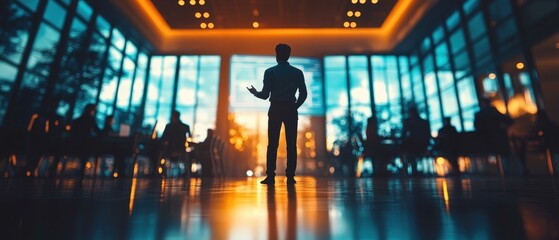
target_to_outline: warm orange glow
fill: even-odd
[[[202,14],[200,12],[196,12],[195,15],[196,18],[201,18]]]
[[[525,63],[520,62],[516,63],[516,68],[520,70],[524,69],[525,65],[523,64]]]
[[[185,5],[185,1],[183,0],[179,0],[178,3],[180,6],[184,6]]]
[[[364,4],[366,3],[366,0],[359,0],[359,3]]]
[[[354,14],[355,17],[360,17],[361,16],[361,12],[360,11],[356,11]]]
[[[172,30],[150,0],[139,0],[133,2],[138,4],[139,8],[146,14],[149,20],[153,22],[157,29],[161,31],[163,37],[171,35],[181,34],[189,35],[193,34],[195,30]],[[395,25],[403,21],[402,16],[415,10],[410,7],[411,4],[419,0],[398,0],[394,7],[384,22],[381,28],[370,28],[366,30],[370,33],[372,29],[375,32],[380,30],[380,32],[386,34],[394,30]],[[284,33],[292,32],[294,30],[300,30],[300,32],[308,32],[310,29],[275,29],[275,31],[266,32],[267,34]],[[340,33],[347,33],[345,32],[341,32],[337,29],[313,29],[310,34],[321,33],[325,34],[333,32]],[[235,34],[243,33],[247,31],[236,29],[224,30],[221,31],[231,32]],[[259,13],[257,9],[253,10],[253,15],[258,16]],[[190,2],[191,6],[196,4],[196,0],[191,0]],[[201,0],[199,3],[202,5],[206,1]],[[356,4],[358,0],[352,0],[352,3]],[[377,3],[379,0],[373,0],[372,3]],[[298,32],[293,34],[299,34]]]
[[[346,21],[347,22],[344,22],[343,26],[347,28],[350,26],[350,23]]]
[[[437,157],[436,159],[436,163],[440,165],[443,165],[445,163],[445,159],[442,157]]]
[[[354,13],[352,12],[354,11],[348,11],[347,14],[348,17],[352,17]]]
[[[200,26],[203,30],[204,29],[207,27],[207,24],[205,23],[201,23]]]
[[[113,177],[116,178],[118,177],[118,173],[114,172],[116,173],[113,173]]]
[[[350,25],[351,28],[355,28],[357,26],[356,22],[351,22]]]
[[[27,131],[31,131],[32,128],[34,124],[34,121],[38,118],[38,114],[33,114],[28,124],[28,126]]]
[[[205,0],[200,0],[199,3],[201,5],[205,5]]]
[[[195,45],[203,49],[208,48],[214,50],[207,53],[222,54],[233,52],[259,53],[267,48],[271,41],[275,42],[278,37],[291,42],[295,47],[299,44],[308,44],[307,39],[324,39],[319,43],[305,49],[302,54],[322,54],[321,49],[327,49],[333,44],[340,47],[337,51],[389,51],[405,36],[423,15],[436,1],[432,0],[398,0],[381,27],[373,28],[361,28],[350,31],[343,28],[297,28],[275,29],[263,29],[256,31],[249,29],[220,29],[200,32],[204,29],[171,29],[150,0],[125,0],[116,2],[118,7],[126,14],[137,19],[136,23],[142,32],[146,34],[155,47],[161,51],[185,51],[185,40],[190,42],[189,46]],[[209,48],[222,38],[230,38],[236,43],[246,43],[249,39],[259,43],[239,47],[239,44],[232,44],[215,48]]]
[[[254,9],[253,12],[253,16],[257,17],[258,15],[259,17],[259,11],[256,9]]]
[[[29,171],[27,171],[26,174],[26,176],[29,176],[27,177],[31,176],[31,172]]]
[[[162,174],[163,170],[162,167],[159,167],[158,169],[158,173],[161,174]]]
[[[66,131],[70,131],[71,129],[71,125],[66,125],[65,128]]]
[[[373,0],[371,1],[373,4],[377,4],[378,2],[378,0]]]
[[[164,165],[165,163],[165,159],[161,159],[160,162],[161,165]]]
[[[443,196],[445,203],[447,210],[449,206],[449,195],[448,191],[447,182],[446,180],[443,180],[442,183]]]
[[[208,23],[208,28],[213,29],[214,28],[214,24],[212,23]]]
[[[496,74],[494,73],[490,73],[488,76],[489,79],[495,79],[496,78]]]
[[[92,166],[91,162],[87,162],[85,166],[87,168],[85,169],[90,169]]]
[[[131,215],[133,211],[135,196],[137,182],[137,178],[133,178],[132,180],[132,184],[130,192],[129,205],[129,214]]]
[[[255,22],[252,23],[253,28],[258,28],[259,27],[259,23],[255,21]]]
[[[305,136],[307,139],[311,139],[313,134],[311,133],[313,132],[307,132],[306,131]]]
[[[209,18],[210,16],[211,15],[207,12],[204,12],[203,15],[204,18]]]
[[[45,124],[45,129],[44,130],[47,134],[49,132],[50,126],[50,122],[48,119]]]

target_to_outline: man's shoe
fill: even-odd
[[[271,185],[275,184],[275,179],[272,177],[267,177],[259,183],[263,184],[267,184]]]
[[[292,177],[288,177],[287,179],[287,183],[288,185],[292,185],[296,183],[296,180]]]

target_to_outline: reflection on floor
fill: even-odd
[[[260,185],[257,178],[215,180],[205,179],[61,179],[0,179],[0,206],[2,239],[254,239],[512,239],[559,239],[559,180],[547,178],[528,179],[470,178],[455,179],[451,178],[335,179],[298,177],[296,186],[288,187],[282,177],[277,177],[275,187]]]

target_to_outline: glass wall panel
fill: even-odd
[[[336,146],[348,140],[348,123],[347,119],[348,109],[348,92],[347,81],[346,60],[346,56],[328,56],[324,58],[325,76],[326,104],[326,126],[327,150],[331,151],[336,144]]]
[[[44,18],[47,22],[54,25],[54,27],[58,28],[60,30],[63,26],[66,14],[64,7],[63,7],[55,1],[48,1],[45,13]]]
[[[111,46],[109,50],[109,56],[108,65],[106,69],[104,78],[103,83],[99,97],[100,101],[99,101],[97,118],[98,117],[102,122],[105,117],[109,115],[114,114],[113,104],[115,100],[119,78],[118,73],[121,67],[122,53],[113,47]]]
[[[138,56],[137,66],[136,71],[133,87],[131,91],[131,99],[130,112],[133,117],[136,118],[139,111],[143,95],[146,77],[147,62],[147,58],[146,54],[142,52]]]
[[[349,70],[350,92],[351,105],[350,107],[351,111],[354,134],[360,134],[361,136],[365,136],[366,124],[368,118],[372,116],[370,99],[369,72],[367,58],[367,56],[348,56]]]

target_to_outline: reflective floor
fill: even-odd
[[[200,179],[185,180],[181,179],[0,179],[0,208],[2,239],[559,239],[559,181],[550,178],[506,179],[477,177],[457,179],[450,178],[336,179],[297,177],[298,183],[293,187],[286,186],[284,177],[277,177],[275,188],[258,184],[256,178],[216,180]]]

